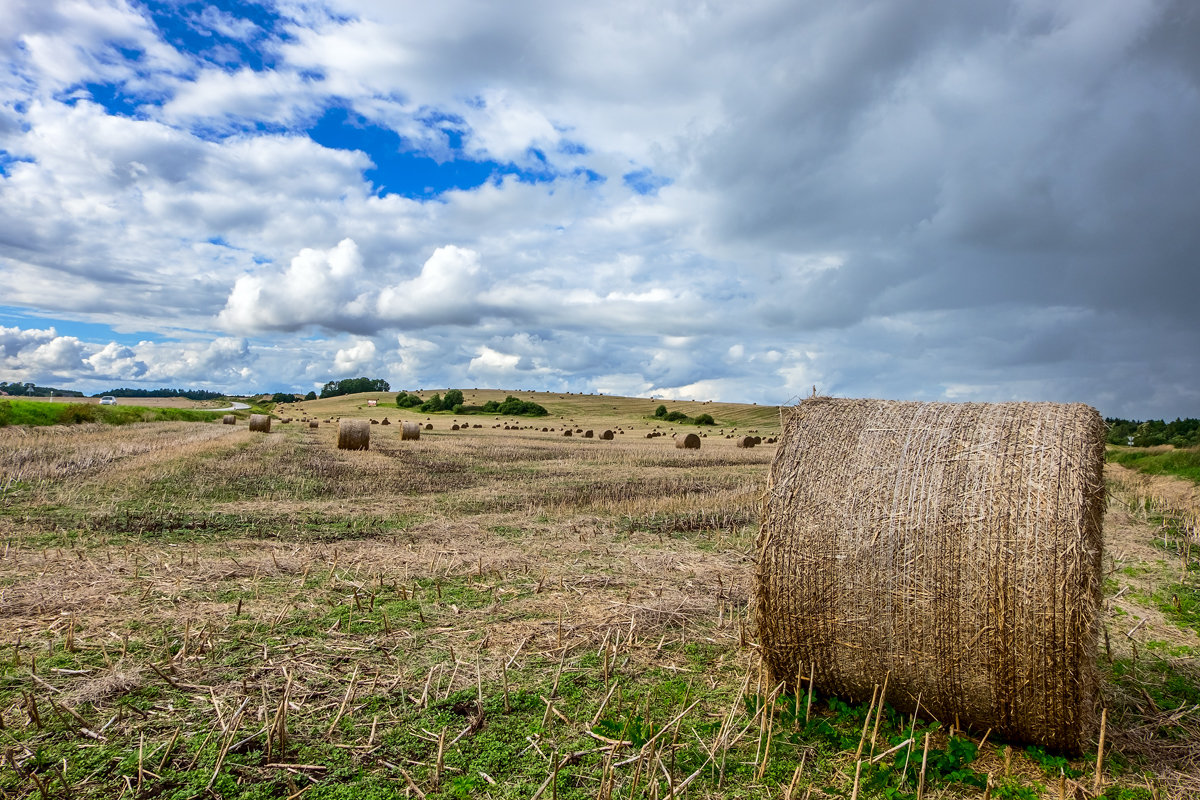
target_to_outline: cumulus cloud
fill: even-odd
[[[807,4],[768,0],[701,8],[664,2],[578,5],[522,0],[496,7],[450,2],[415,9],[360,0],[277,4],[250,19],[210,8],[184,18],[202,44],[167,38],[146,9],[120,0],[10,3],[0,54],[11,67],[0,76],[0,262],[7,306],[49,319],[91,321],[146,338],[136,346],[19,329],[0,336],[4,369],[90,378],[99,374],[312,387],[344,371],[381,371],[411,386],[489,383],[777,402],[812,391],[936,399],[1085,399],[1122,415],[1194,415],[1200,392],[1194,365],[1197,219],[1200,14],[1184,1],[1051,4],[1018,1]],[[338,146],[317,144],[308,128],[329,109],[343,110],[372,135],[346,130]],[[471,186],[444,177],[486,161],[500,166]],[[402,197],[387,186],[419,175],[432,189]]]

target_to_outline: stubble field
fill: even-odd
[[[401,413],[384,393],[281,407],[269,435],[209,422],[0,430],[0,792],[7,797],[589,797],[852,797],[978,797],[1176,797],[1200,792],[1199,548],[1185,490],[1114,467],[1106,526],[1107,646],[1098,654],[1108,715],[1103,769],[1096,780],[1094,752],[1072,761],[939,723],[821,697],[784,695],[761,671],[748,612],[759,504],[774,447],[740,448],[718,431],[777,435],[777,409],[668,402],[670,408],[717,417],[699,451],[675,449],[669,435],[648,440],[655,402],[593,396],[529,395],[552,411],[539,420]],[[369,451],[337,451],[335,416],[374,417]],[[416,441],[400,441],[402,418],[434,425]],[[581,435],[620,427],[612,442]],[[466,392],[468,404],[504,396]],[[483,426],[451,432],[453,421]]]

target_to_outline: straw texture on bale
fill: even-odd
[[[269,433],[271,426],[271,416],[263,414],[251,414],[249,421],[249,429],[252,431]]]
[[[700,437],[694,433],[688,433],[686,434],[676,434],[674,438],[676,449],[699,449],[701,445]]]
[[[790,410],[770,472],[757,548],[756,617],[765,660],[773,675],[794,685],[798,671],[814,670],[818,690],[863,703],[890,671],[887,702],[907,713],[919,702],[923,713],[1019,741],[1074,754],[1088,741],[1096,715],[1097,681],[1094,668],[1101,590],[1104,424],[1095,410],[1082,404],[1022,403],[921,403],[813,398]]]
[[[599,438],[602,440],[614,440],[614,434],[612,430],[605,430],[600,434]]]
[[[737,438],[736,446],[740,448],[751,448],[755,446],[754,437],[748,436]]]
[[[337,447],[343,450],[369,450],[370,426],[369,421],[358,419],[343,419],[339,421]]]
[[[309,421],[309,428],[312,429],[316,429],[319,427],[319,423],[317,421],[313,420],[314,421]]]
[[[236,419],[235,415],[228,414],[223,416],[222,423],[226,425],[236,425]]]
[[[419,440],[421,430],[421,426],[418,422],[403,421],[401,424],[401,440]]]

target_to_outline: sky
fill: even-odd
[[[1200,416],[1200,5],[1190,0],[844,0],[479,2],[0,0],[0,379],[97,392],[121,386],[305,392],[342,377],[386,378],[396,390],[479,387],[784,404],[812,394],[909,400],[1087,402],[1106,415],[1138,419]]]

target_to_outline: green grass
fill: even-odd
[[[102,406],[84,403],[66,403],[11,400],[0,400],[0,428],[11,425],[42,426],[94,422],[120,425],[141,422],[174,421],[204,422],[216,420],[223,412],[173,408],[154,408],[124,405]]]
[[[1107,460],[1152,475],[1170,475],[1184,478],[1200,484],[1200,448],[1192,448],[1181,450],[1170,450],[1130,448],[1115,446],[1110,446],[1107,450]]]

